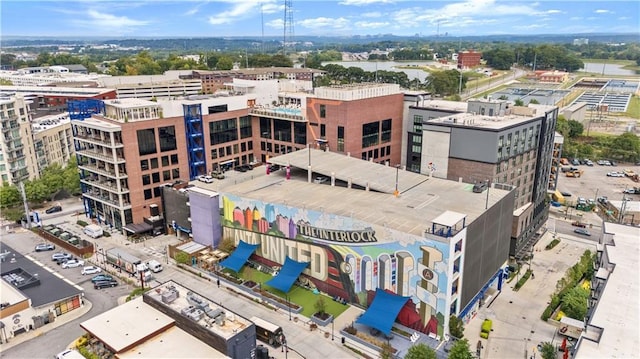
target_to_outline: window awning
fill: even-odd
[[[124,225],[124,229],[132,234],[138,234],[148,232],[154,229],[152,225],[145,222],[142,223],[136,224],[129,224],[125,226]]]

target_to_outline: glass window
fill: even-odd
[[[178,160],[178,155],[176,154],[174,154],[170,156],[172,166],[173,165],[175,165],[179,163]]]
[[[345,135],[343,126],[338,126],[337,131],[337,151],[342,152],[344,152]]]
[[[243,139],[252,137],[252,135],[251,118],[248,116],[243,116],[239,118],[240,124],[240,138]]]
[[[307,145],[307,141],[306,124],[301,122],[294,122],[294,142],[297,144]],[[321,125],[321,138],[322,137],[326,136],[325,135],[322,131],[325,125]]]
[[[262,138],[271,139],[271,119],[262,117],[260,117],[260,137]]]
[[[151,183],[150,179],[150,175],[146,174],[148,175],[143,175],[142,177],[142,181],[143,185],[149,185]]]
[[[320,107],[320,118],[326,118],[326,105],[321,104]]]
[[[171,180],[171,177],[170,170],[166,170],[164,171],[163,172],[163,181],[167,181]]]
[[[149,169],[149,164],[148,160],[144,159],[146,160],[141,160],[140,163],[141,170],[144,171]]]
[[[379,129],[380,123],[376,121],[376,122],[367,123],[362,125],[362,148],[370,147],[378,144],[379,136]]]
[[[172,175],[174,180],[179,179],[180,177],[180,173],[179,168],[176,168],[172,170]]]
[[[218,155],[217,156],[217,151],[218,150],[215,149],[211,150],[211,159],[217,159]]]
[[[391,140],[392,119],[387,119],[387,120],[383,120],[381,126],[381,143],[390,142]]]
[[[152,197],[152,190],[150,189],[145,189],[144,192],[144,199],[147,200],[151,199]]]
[[[170,162],[169,164],[169,156],[162,156],[161,159],[163,168],[165,166],[169,166]]]
[[[238,140],[237,121],[234,117],[233,119],[221,120],[209,123],[210,137],[210,141],[211,145],[216,145],[230,142]]]
[[[292,140],[292,133],[291,122],[275,119],[273,120],[274,134],[274,139],[278,141],[291,142]]]
[[[154,193],[154,197],[161,197],[161,187],[155,187],[153,190]]]
[[[160,147],[160,151],[163,152],[175,150],[177,149],[176,139],[175,132],[175,126],[168,126],[166,127],[162,127],[158,128]]]
[[[326,137],[326,126],[325,124],[321,124],[320,127],[320,135],[322,138]]]
[[[140,156],[146,155],[153,154],[157,152],[155,138],[155,129],[144,129],[137,131],[137,135],[139,151]]]
[[[160,181],[160,173],[158,172],[156,172],[152,174],[152,179],[153,183],[159,183]]]
[[[150,164],[152,169],[155,169],[159,167],[158,160],[157,158],[151,158],[150,160]]]

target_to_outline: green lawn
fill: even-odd
[[[625,114],[629,117],[637,119],[640,119],[640,97],[636,96],[632,96],[629,103],[627,110]]]
[[[294,285],[288,294],[290,295],[290,301],[303,307],[301,314],[307,317],[311,317],[316,311],[314,306],[320,294],[314,294],[311,290],[298,286]],[[240,277],[246,280],[251,280],[261,284],[262,289],[282,298],[286,300],[286,294],[279,290],[269,286],[264,283],[273,278],[271,275],[261,272],[247,266],[244,266],[240,273]],[[325,296],[326,312],[330,314],[335,318],[347,309],[349,305],[343,305],[333,300],[332,298]]]

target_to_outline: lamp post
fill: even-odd
[[[331,333],[332,339],[330,340],[334,341],[334,319],[332,316],[331,325],[332,335]]]
[[[394,194],[397,198],[399,195],[398,186],[399,176],[399,172],[400,164],[397,164],[396,167],[395,188]]]
[[[286,295],[288,310],[289,314],[289,318],[290,322],[292,320],[291,315],[291,307],[290,296],[288,295]]]
[[[217,282],[217,286],[219,289],[220,285],[220,267],[219,263],[216,263],[216,270],[217,280],[216,284]]]

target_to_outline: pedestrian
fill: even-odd
[[[533,272],[531,274],[531,278],[534,279],[535,279],[535,276]]]

